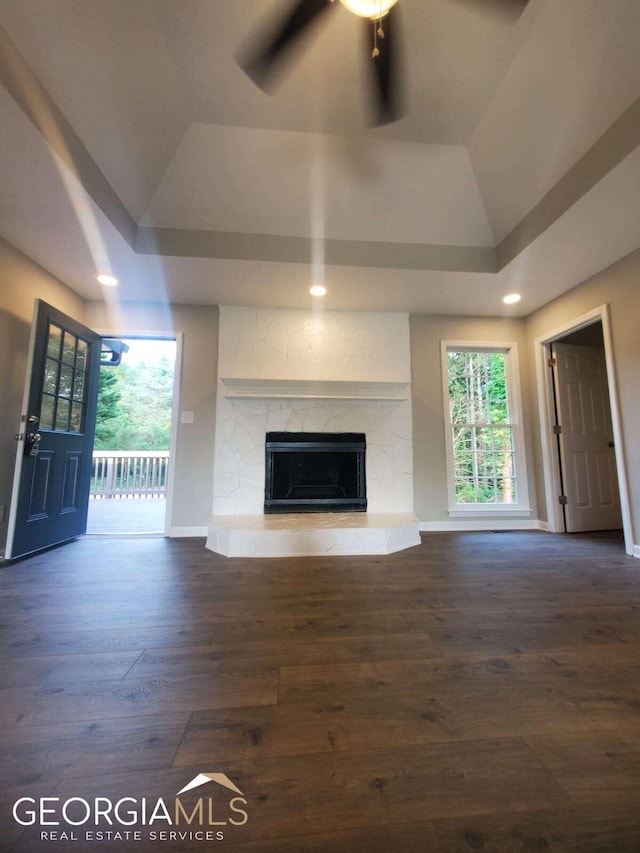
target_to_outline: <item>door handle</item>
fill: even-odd
[[[27,416],[23,415],[21,418],[21,422],[25,422],[33,425],[38,424],[39,420],[38,416],[32,415]],[[25,433],[21,432],[14,435],[14,439],[18,441],[26,440],[25,439]],[[34,433],[30,433],[26,435],[26,439],[28,440],[30,435]],[[38,434],[38,441],[40,440],[40,436]],[[37,429],[37,427],[32,427],[33,429]]]
[[[26,456],[37,456],[39,451],[39,443],[41,439],[41,434],[37,433],[28,433],[25,438],[25,443],[24,452]]]

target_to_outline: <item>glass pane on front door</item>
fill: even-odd
[[[86,374],[88,347],[87,342],[50,322],[47,337],[47,357],[45,361],[42,385],[40,412],[40,428],[53,431],[82,432],[86,389]]]
[[[50,324],[49,328],[47,350],[47,354],[53,358],[59,359],[60,354],[60,349],[62,337],[62,329],[54,324]]]

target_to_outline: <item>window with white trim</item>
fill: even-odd
[[[517,356],[515,344],[501,345],[478,345],[443,342],[443,381],[448,419],[447,428],[447,464],[449,476],[449,512],[508,512],[525,510],[528,515],[528,494],[521,428],[522,421],[517,384]]]

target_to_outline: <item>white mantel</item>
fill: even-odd
[[[255,379],[227,377],[222,377],[220,381],[223,387],[222,393],[225,398],[246,399],[301,399],[328,400],[409,400],[410,387],[408,382],[361,381],[353,382],[338,380]]]
[[[413,513],[412,434],[410,385],[411,381],[408,315],[395,313],[332,312],[250,308],[222,306],[220,310],[219,363],[215,448],[213,516],[263,516],[265,469],[265,440],[267,432],[363,432],[367,438],[366,465],[368,511],[373,514]]]

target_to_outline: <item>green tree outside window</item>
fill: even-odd
[[[508,390],[506,378],[506,357],[504,352],[466,351],[448,351],[447,359],[450,426],[452,433],[455,502],[459,504],[511,504],[517,501],[517,483],[515,469],[513,431],[510,421]]]

